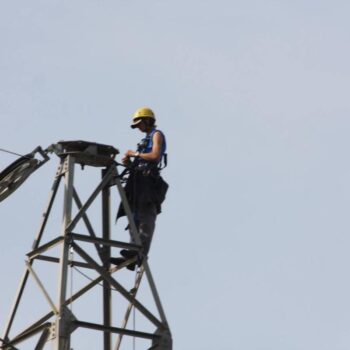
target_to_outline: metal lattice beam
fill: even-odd
[[[102,350],[112,350],[111,334],[120,334],[114,349],[119,350],[123,336],[129,336],[152,340],[152,349],[161,350],[172,350],[171,336],[165,314],[146,257],[144,257],[141,269],[133,289],[129,291],[112,275],[138,260],[136,256],[115,267],[110,267],[111,248],[121,248],[141,252],[141,240],[121,182],[120,176],[113,158],[117,152],[113,147],[80,141],[72,141],[50,146],[52,150],[61,158],[49,196],[48,203],[44,212],[38,233],[33,243],[32,250],[27,255],[26,267],[4,332],[1,349],[17,349],[14,347],[39,333],[41,333],[34,350],[42,350],[47,342],[53,340],[55,350],[69,350],[72,332],[77,328],[83,328],[104,332]],[[49,311],[29,325],[20,333],[11,336],[12,326],[18,314],[29,277],[33,278],[49,305]],[[67,307],[99,284],[103,285],[101,309],[103,317],[103,324],[92,323],[77,319]],[[110,197],[111,185],[115,185],[125,210],[133,243],[128,243],[111,239],[110,214],[111,208]],[[74,185],[76,164],[99,167],[103,167],[101,180],[85,202],[82,202]],[[64,208],[63,219],[59,236],[41,244],[61,182],[64,184]],[[45,287],[45,278],[39,278],[33,266],[35,261],[54,263],[59,265],[58,290],[56,303]],[[98,276],[68,297],[68,267],[78,267],[96,271]],[[155,315],[135,297],[143,276],[147,278],[160,318]],[[155,329],[155,333],[148,333],[137,330],[131,330],[126,328],[132,307],[138,310]],[[112,299],[116,296],[129,302],[121,327],[115,327],[112,323]],[[95,231],[88,216],[87,211],[101,194],[102,231],[100,236]],[[80,221],[84,223],[88,234],[72,232]],[[61,252],[59,257],[49,255],[54,247],[60,247]],[[71,247],[83,261],[77,261],[69,255]],[[82,249],[83,244],[94,247],[93,252]],[[77,208],[73,208],[74,202]],[[100,261],[96,262],[96,256]]]

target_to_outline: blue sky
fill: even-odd
[[[163,212],[159,217],[150,257],[150,262],[174,338],[174,349],[218,350],[346,350],[350,346],[349,243],[350,169],[348,159],[350,121],[349,116],[349,3],[345,1],[158,1],[34,1],[15,0],[0,2],[0,93],[1,147],[25,154],[39,145],[45,147],[60,140],[84,140],[112,144],[123,152],[136,144],[141,135],[129,128],[130,117],[139,106],[148,105],[156,111],[159,127],[167,134],[169,165],[163,174],[171,186]],[[0,205],[2,223],[0,313],[0,324],[4,325],[24,266],[23,262],[36,233],[55,171],[57,159],[53,156],[51,161],[37,172],[15,193]],[[82,181],[84,189],[96,180],[95,175],[87,171]],[[0,169],[13,161],[15,157],[0,153]],[[116,238],[125,237],[121,227],[114,227]],[[85,347],[78,339],[74,345],[75,350]]]

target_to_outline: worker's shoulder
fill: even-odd
[[[160,138],[165,138],[164,132],[158,129],[155,129],[153,132],[153,138],[158,137],[156,138],[162,137]]]

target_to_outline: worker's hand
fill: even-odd
[[[129,165],[131,162],[130,157],[134,157],[135,156],[135,152],[131,150],[128,150],[125,154],[123,158],[122,159],[122,163],[125,165]]]
[[[130,157],[128,158],[132,157],[135,157],[135,153],[137,152],[130,150],[129,150],[125,153],[125,157]]]
[[[122,159],[122,163],[125,165],[129,165],[131,163],[130,159],[131,158],[125,155]]]

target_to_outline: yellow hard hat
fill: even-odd
[[[155,116],[154,112],[150,108],[146,107],[141,107],[143,108],[140,108],[134,113],[133,118],[133,122],[131,126],[133,128],[134,128],[141,122],[143,118],[150,118],[154,120],[156,119]]]

